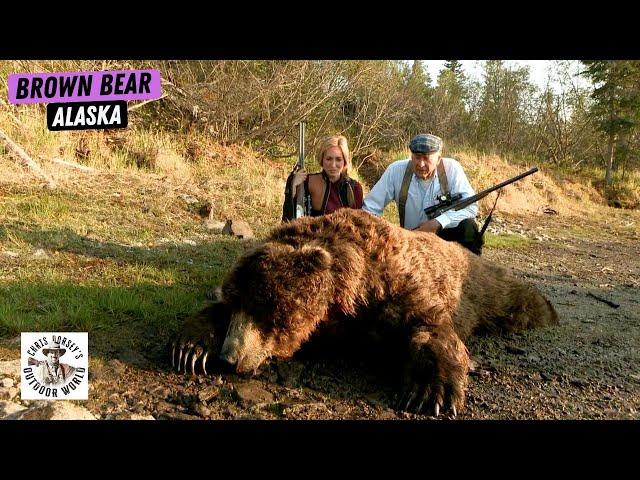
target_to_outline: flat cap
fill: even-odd
[[[421,154],[428,154],[433,153],[438,151],[442,148],[443,142],[441,138],[437,136],[430,134],[418,134],[411,140],[409,144],[409,148],[412,153]]]

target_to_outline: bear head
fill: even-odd
[[[237,373],[255,373],[260,365],[271,357],[290,358],[310,336],[327,314],[334,287],[331,269],[333,262],[331,254],[319,244],[311,243],[296,247],[278,242],[268,242],[242,258],[226,279],[222,288],[222,295],[230,320],[229,326],[219,358],[233,365]]]

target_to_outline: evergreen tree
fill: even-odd
[[[445,70],[451,71],[456,78],[457,78],[460,83],[464,83],[464,73],[461,61],[457,60],[446,60],[444,66]]]
[[[522,152],[526,150],[526,143],[522,140],[527,138],[529,127],[533,119],[532,105],[536,88],[530,83],[528,67],[522,67],[508,68],[502,60],[490,60],[484,64],[484,85],[477,111],[477,126],[476,133],[478,143],[501,153],[512,152]]]
[[[468,114],[466,109],[467,97],[467,90],[466,79],[460,62],[455,60],[446,62],[438,77],[431,104],[431,110],[436,122],[435,130],[450,141],[465,142],[468,128]]]
[[[617,148],[620,141],[631,137],[638,127],[640,104],[640,92],[638,85],[640,78],[640,64],[636,61],[619,61],[584,61],[586,68],[584,74],[592,81],[594,88],[591,97],[594,102],[590,111],[595,119],[599,130],[605,134],[608,142],[608,152],[605,163],[605,188],[612,184],[612,173],[617,154]],[[627,150],[623,149],[621,153]]]

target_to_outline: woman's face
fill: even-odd
[[[322,167],[332,181],[338,180],[345,166],[345,160],[341,150],[338,146],[334,146],[327,149],[324,153],[322,163]]]

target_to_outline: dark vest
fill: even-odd
[[[355,199],[355,195],[356,181],[345,175],[344,175],[335,183],[342,206],[356,208]],[[309,211],[304,214],[316,217],[324,214],[328,202],[331,184],[328,176],[324,170],[320,173],[324,181],[322,196],[323,200],[321,209],[317,210],[313,209],[310,197],[308,181],[309,177],[305,180],[304,185],[305,204],[309,205]],[[292,171],[287,180],[285,190],[285,197],[283,207],[282,221],[289,221],[295,218],[295,198],[292,191],[292,185],[294,173]],[[319,174],[310,174],[310,176]]]

